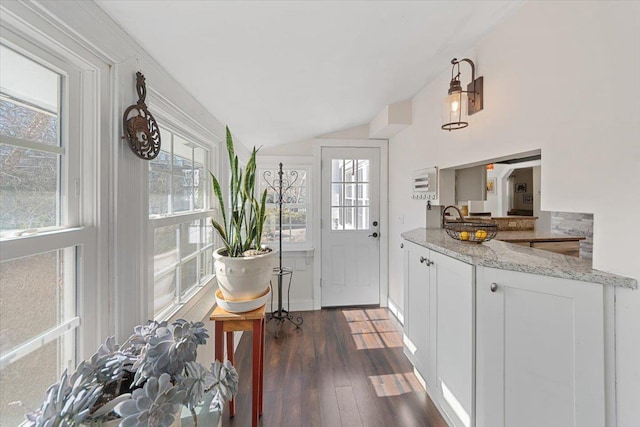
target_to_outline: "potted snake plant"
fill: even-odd
[[[220,220],[212,219],[211,223],[219,236],[224,246],[214,251],[214,268],[219,287],[225,299],[229,301],[243,301],[255,299],[263,295],[268,287],[272,271],[272,258],[275,253],[271,248],[262,247],[261,242],[263,228],[266,217],[266,201],[267,191],[265,190],[260,197],[256,197],[256,159],[257,149],[254,147],[244,170],[240,167],[238,157],[235,153],[231,131],[226,127],[226,144],[229,162],[230,175],[229,190],[229,213],[225,208],[224,195],[219,180],[211,173],[214,193],[220,207]]]

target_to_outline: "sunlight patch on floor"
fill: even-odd
[[[342,312],[349,326],[355,345],[358,350],[363,350],[387,348],[394,348],[403,347],[402,336],[397,330],[397,328],[389,318],[389,314],[387,309],[355,309],[343,310]]]
[[[413,392],[419,392],[423,390],[418,380],[412,372],[407,373],[391,374],[386,375],[370,376],[369,378],[375,390],[377,396],[380,397],[396,396]]]

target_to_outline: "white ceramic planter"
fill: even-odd
[[[269,284],[270,279],[273,272],[272,264],[272,260],[276,253],[274,250],[268,253],[255,256],[243,257],[231,257],[223,256],[219,253],[225,251],[224,247],[213,252],[215,274],[221,291],[224,297],[228,301],[244,301],[254,299],[263,295]]]

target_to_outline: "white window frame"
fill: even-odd
[[[257,178],[258,182],[257,189],[264,189],[261,183],[264,181],[263,174],[265,170],[273,170],[278,171],[279,167],[279,163],[283,163],[283,170],[304,170],[306,174],[306,186],[307,194],[306,203],[302,204],[297,204],[293,207],[306,208],[306,228],[305,235],[306,237],[304,242],[289,242],[283,241],[282,248],[283,252],[299,251],[309,251],[313,250],[314,241],[313,236],[313,211],[312,207],[313,195],[313,157],[307,156],[265,156],[257,157]],[[267,207],[278,207],[278,203],[267,203]],[[270,245],[278,245],[278,240],[271,242],[262,242]],[[287,203],[283,203],[283,208],[287,208]],[[278,179],[277,172],[273,179]]]
[[[60,225],[27,231],[20,235],[4,237],[0,243],[0,263],[63,249],[65,255],[64,284],[73,284],[65,293],[65,310],[71,310],[71,314],[65,320],[33,337],[25,337],[25,341],[11,349],[0,358],[1,366],[7,366],[58,339],[73,334],[73,343],[66,342],[59,358],[59,369],[75,367],[75,361],[86,357],[90,348],[95,349],[95,334],[102,326],[101,311],[94,308],[97,295],[97,235],[98,229],[95,219],[98,215],[96,198],[98,179],[97,172],[90,162],[96,162],[97,146],[100,140],[100,110],[98,103],[100,91],[100,79],[106,77],[99,73],[108,67],[105,63],[90,55],[71,53],[63,47],[61,42],[44,37],[41,28],[29,27],[5,13],[0,22],[2,26],[1,41],[3,45],[61,75],[62,79],[60,94],[60,118],[59,127],[61,146],[53,146],[43,149],[40,145],[14,138],[0,137],[2,141],[17,146],[60,154],[60,182],[59,207]]]
[[[215,279],[213,274],[200,278],[198,273],[198,283],[194,285],[184,294],[180,296],[181,264],[199,256],[210,248],[215,250],[217,241],[214,235],[213,243],[205,245],[194,254],[182,259],[179,242],[177,243],[178,257],[176,273],[176,294],[174,302],[157,313],[154,309],[154,291],[155,279],[170,272],[176,265],[155,274],[154,269],[154,231],[159,228],[186,223],[211,217],[215,217],[217,210],[212,207],[211,192],[211,184],[208,172],[219,173],[219,156],[221,140],[198,123],[189,117],[181,110],[152,88],[148,88],[149,109],[153,112],[158,122],[163,124],[165,129],[174,134],[207,150],[208,154],[205,167],[204,205],[202,209],[172,213],[172,202],[170,208],[170,213],[150,216],[147,208],[148,222],[148,240],[147,244],[148,274],[149,279],[147,286],[149,298],[147,302],[148,311],[158,321],[174,318],[181,312],[186,310],[206,295]],[[171,150],[172,159],[173,163],[173,150]]]

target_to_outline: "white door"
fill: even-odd
[[[322,192],[321,198],[322,210],[322,246],[321,297],[322,307],[380,304],[380,221],[379,217],[380,181],[380,148],[343,148],[323,147],[321,168]]]

